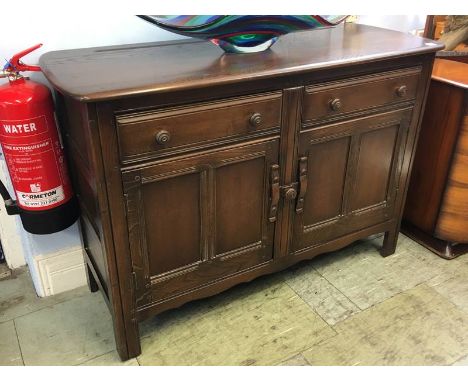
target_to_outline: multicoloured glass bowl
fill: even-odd
[[[336,26],[346,19],[346,15],[240,15],[235,16],[217,15],[199,15],[195,16],[185,15],[168,16],[144,15],[137,16],[161,28],[181,35],[209,40],[223,49],[226,53],[251,53],[264,51],[274,44],[280,36],[291,32]]]

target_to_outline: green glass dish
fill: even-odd
[[[251,53],[264,51],[273,45],[281,35],[297,31],[321,28],[334,27],[346,19],[347,15],[238,15],[234,16],[224,15],[183,15],[169,16],[139,15],[139,17],[161,28],[181,35],[209,40],[228,53]]]

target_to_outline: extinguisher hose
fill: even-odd
[[[1,180],[0,181],[0,193],[4,201],[11,200],[11,197],[8,191]]]
[[[3,199],[4,199],[6,211],[8,215],[15,215],[20,213],[20,211],[17,204],[15,200],[12,200],[12,199],[8,191],[1,180],[0,181],[0,193]]]

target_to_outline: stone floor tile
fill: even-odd
[[[0,280],[8,278],[11,276],[12,272],[6,264],[7,263],[0,263]]]
[[[311,365],[450,365],[468,353],[468,316],[460,310],[429,286],[423,284],[372,307],[338,324],[334,327],[338,335],[301,353]]]
[[[468,366],[468,355],[465,356],[458,360],[454,363],[453,362],[452,366]]]
[[[23,365],[20,349],[16,333],[15,327],[13,321],[7,321],[9,322],[0,323],[0,366],[14,366]]]
[[[418,285],[436,276],[438,270],[413,257],[411,250],[413,242],[401,234],[396,253],[386,258],[382,257],[379,252],[382,238],[361,241],[342,250],[315,259],[314,264],[315,269],[334,286],[362,310],[366,309],[395,295]]]
[[[452,302],[458,307],[468,313],[468,271],[464,274],[456,275],[444,282],[442,282],[432,286],[435,290]]]
[[[139,366],[136,358],[134,358],[124,362],[121,361],[116,350],[110,352],[92,359],[79,365],[82,366]]]
[[[147,337],[142,339],[142,354],[138,358],[140,365],[273,365],[323,340],[335,335],[334,331],[288,286],[276,275],[255,280],[248,284],[242,284],[217,296],[184,306],[178,309],[156,317],[146,326]],[[148,332],[151,325],[153,330]]]
[[[308,262],[303,262],[282,273],[287,284],[307,303],[331,326],[347,318],[353,314],[361,310],[315,270],[313,261]]]
[[[73,365],[82,363],[92,358],[109,352],[115,349],[111,316],[102,296],[98,293],[92,294],[88,292],[88,294],[40,310],[18,318],[15,320],[18,337],[22,352],[25,365]]]
[[[444,259],[415,242],[409,239],[406,239],[413,244],[409,251],[410,254],[419,261],[423,263],[425,267],[431,269],[432,277],[425,282],[431,286],[440,284],[454,277],[461,275],[468,277],[468,255],[463,255],[451,260]],[[405,237],[404,235],[400,235],[400,237]]]
[[[310,366],[310,365],[307,361],[302,354],[298,354],[278,364],[277,366]]]
[[[35,292],[30,274],[26,266],[19,270],[15,270],[10,278],[1,281],[0,296],[0,322],[4,322],[41,309],[72,298],[88,294],[89,292],[87,287],[83,287],[53,296],[42,298],[38,297]]]

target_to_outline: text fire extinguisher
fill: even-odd
[[[8,78],[10,82],[0,87],[0,142],[17,200],[12,199],[4,184],[0,182],[0,192],[5,202],[7,213],[20,215],[25,230],[34,234],[48,234],[60,231],[70,226],[77,220],[79,213],[78,204],[72,190],[62,146],[58,134],[51,92],[46,86],[32,81],[22,76],[19,72],[30,71],[40,71],[39,66],[27,66],[20,61],[21,57],[42,46],[40,44],[14,55],[0,73],[0,78]]]

